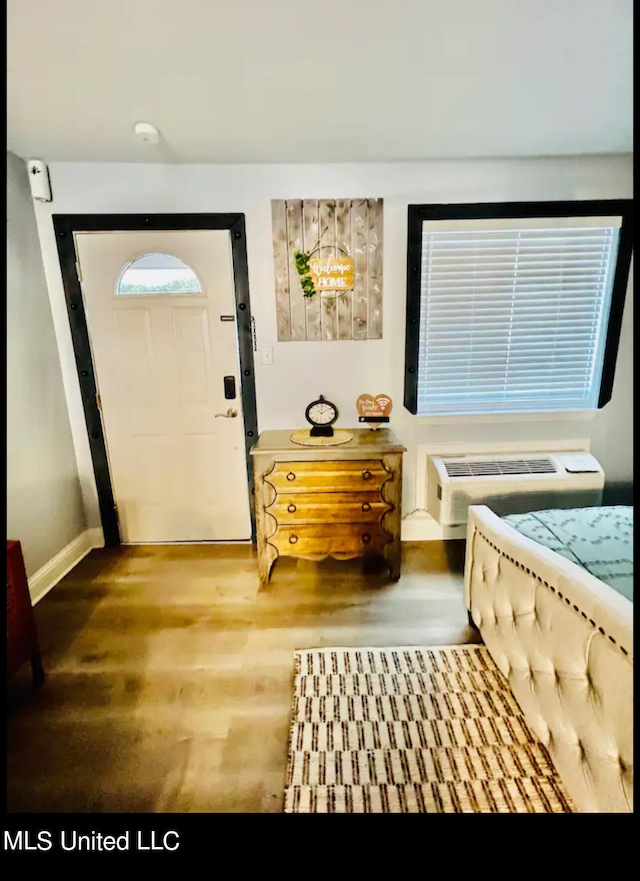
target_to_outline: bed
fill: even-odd
[[[469,615],[502,673],[506,676],[531,729],[546,746],[578,812],[630,812],[633,808],[633,682],[632,509],[619,507],[538,512],[501,518],[484,505],[469,507],[465,569],[465,598]]]

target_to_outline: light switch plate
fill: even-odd
[[[273,364],[273,347],[267,346],[261,348],[261,361],[263,366],[269,366]]]

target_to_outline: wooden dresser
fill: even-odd
[[[345,444],[321,447],[305,447],[291,442],[289,430],[264,431],[251,451],[254,465],[258,560],[260,581],[264,586],[269,580],[272,566],[279,556],[288,556],[321,559],[328,556],[343,559],[376,554],[384,556],[389,564],[391,580],[398,580],[400,573],[400,537],[402,470],[402,455],[406,448],[399,443],[388,428],[373,429],[349,429],[354,438]]]

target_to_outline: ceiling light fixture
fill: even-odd
[[[162,138],[160,132],[153,124],[146,122],[139,122],[135,124],[134,132],[139,139],[146,143],[153,144],[158,144]]]

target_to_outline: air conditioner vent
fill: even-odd
[[[489,455],[468,453],[464,455],[428,456],[427,499],[427,510],[432,517],[445,527],[466,523],[468,507],[472,505],[486,505],[500,516],[541,509],[596,506],[601,504],[604,481],[604,472],[596,459],[584,450],[506,453],[499,450]]]
[[[557,473],[557,469],[551,459],[536,458],[534,459],[518,459],[483,461],[458,461],[452,460],[443,462],[448,476],[453,478],[504,475],[553,474]]]

